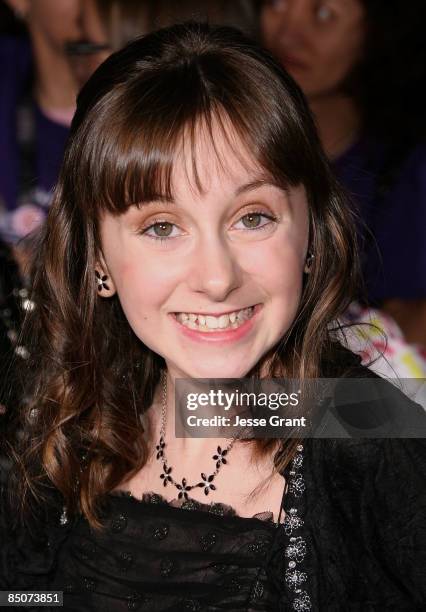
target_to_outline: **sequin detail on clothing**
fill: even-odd
[[[286,559],[285,582],[290,591],[294,593],[295,596],[292,603],[293,610],[300,612],[307,612],[313,609],[310,598],[307,592],[300,587],[306,588],[307,574],[303,570],[303,562],[307,553],[307,545],[305,539],[297,533],[302,527],[304,523],[303,519],[298,516],[298,508],[292,507],[287,512],[283,525],[286,536],[290,536],[289,541],[284,553]],[[296,501],[301,498],[306,488],[304,478],[301,472],[303,465],[303,444],[298,444],[296,454],[292,461],[288,486],[289,493],[294,497]]]
[[[61,515],[59,519],[59,522],[61,526],[64,526],[68,524],[68,518],[67,511],[65,506],[63,506],[63,509]]]

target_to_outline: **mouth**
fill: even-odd
[[[282,58],[282,62],[286,68],[307,69],[307,64],[296,57],[295,56],[287,55],[285,54]]]
[[[183,326],[191,330],[207,333],[211,333],[224,332],[237,329],[242,326],[254,316],[261,306],[260,304],[218,315],[214,315],[201,313],[178,312],[172,313],[172,316]]]

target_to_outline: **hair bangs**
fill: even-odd
[[[289,185],[308,184],[317,160],[309,159],[310,144],[301,142],[304,135],[296,110],[292,112],[294,101],[288,96],[286,111],[279,102],[287,93],[278,79],[273,84],[277,89],[276,96],[266,95],[258,85],[271,74],[257,74],[263,67],[253,60],[252,71],[247,74],[245,88],[241,87],[241,67],[230,59],[218,58],[213,53],[183,60],[161,74],[161,78],[151,78],[149,72],[118,87],[108,96],[102,97],[92,108],[85,120],[86,141],[90,139],[90,146],[76,148],[86,151],[86,160],[79,158],[76,165],[78,174],[91,178],[79,189],[87,194],[82,205],[92,207],[94,220],[104,210],[112,214],[122,214],[131,206],[147,202],[173,199],[172,174],[176,162],[184,157],[188,181],[201,193],[203,188],[197,161],[199,144],[208,142],[221,169],[225,172],[228,165],[218,142],[222,140],[243,165],[256,163],[267,177],[284,188]],[[89,172],[79,170],[86,162]]]
[[[23,344],[31,349],[24,365],[25,402],[17,402],[22,422],[30,427],[19,439],[15,494],[18,505],[31,510],[32,501],[45,509],[45,492],[56,490],[70,520],[83,514],[93,529],[103,526],[101,509],[105,496],[144,468],[149,457],[150,430],[140,430],[165,366],[164,358],[139,341],[129,325],[117,294],[110,300],[98,295],[96,272],[102,243],[98,225],[104,211],[119,215],[132,205],[173,195],[173,168],[183,159],[194,188],[202,188],[199,146],[207,142],[213,154],[207,157],[208,172],[215,172],[215,157],[225,171],[229,168],[229,148],[244,163],[255,164],[258,171],[284,187],[303,184],[310,196],[311,250],[315,255],[310,274],[306,275],[299,313],[280,343],[265,355],[248,376],[261,377],[287,376],[291,378],[316,378],[327,374],[330,357],[340,360],[331,331],[356,288],[358,261],[355,227],[345,198],[325,161],[308,107],[297,86],[268,53],[235,30],[183,23],[138,39],[108,58],[95,72],[80,92],[60,176],[38,252],[34,257],[34,281],[31,297],[37,308],[27,314]],[[297,438],[284,445],[275,463],[280,472],[292,461]]]

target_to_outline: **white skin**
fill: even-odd
[[[365,10],[360,0],[271,0],[265,2],[261,14],[261,25],[265,44],[276,56],[300,86],[307,97],[315,115],[324,148],[331,157],[339,156],[356,139],[360,126],[360,115],[354,101],[342,91],[342,85],[348,75],[362,58],[366,32],[366,19]]]
[[[199,144],[197,162],[204,193],[195,189],[185,158],[175,165],[173,176],[174,202],[152,202],[139,207],[133,206],[120,216],[104,215],[100,228],[106,273],[111,277],[129,324],[140,340],[165,359],[171,378],[244,377],[278,341],[290,327],[299,306],[308,241],[309,224],[305,191],[302,186],[285,191],[270,183],[252,184],[265,178],[265,172],[246,153],[242,165],[218,130],[214,141],[226,170],[219,163],[210,142],[203,138]],[[170,313],[225,313],[256,305],[262,305],[255,324],[247,335],[236,342],[196,342],[183,335]],[[161,241],[154,238],[162,231],[157,222],[167,222],[169,237]],[[262,229],[250,229],[245,214],[260,213],[255,222]],[[241,142],[238,150],[245,151]]]
[[[244,164],[238,160],[220,132],[216,131],[214,138],[223,166],[218,161],[210,141],[201,138],[198,144],[197,165],[203,189],[202,194],[196,189],[186,156],[181,156],[173,171],[173,202],[152,202],[139,207],[133,206],[120,216],[104,215],[100,225],[103,256],[98,267],[109,276],[110,295],[116,290],[130,326],[141,341],[166,360],[168,375],[168,406],[173,405],[175,377],[216,378],[244,377],[280,339],[293,322],[300,302],[309,235],[308,206],[303,186],[286,191],[270,183],[255,183],[265,179],[265,174],[240,143],[235,145],[244,158]],[[243,338],[229,342],[197,342],[184,335],[171,314],[177,312],[196,313],[200,312],[217,313],[229,312],[257,304],[262,305],[253,327]],[[251,466],[251,446],[235,444],[226,470],[220,476],[221,500],[233,505],[241,515],[251,516],[254,512],[264,510],[264,502],[258,501],[259,506],[247,505],[246,496],[261,482],[271,475],[272,463],[270,459],[259,465]],[[200,467],[207,470],[212,448],[219,444],[225,447],[229,441],[225,439],[176,438],[174,432],[174,411],[168,408],[166,430],[167,454],[170,465],[180,466],[175,478],[187,477],[189,483],[200,480]],[[135,495],[158,488],[161,468],[153,453],[144,468],[125,485]],[[274,508],[278,508],[283,489],[283,477],[277,473],[269,484],[268,497]],[[158,441],[161,392],[159,388],[152,413],[153,439]],[[161,221],[173,224],[167,227],[171,237],[162,242],[151,237],[162,232],[154,224]],[[247,229],[247,216],[250,212],[260,213],[255,222],[264,229]],[[236,486],[243,468],[246,475],[243,487]],[[202,489],[194,489],[193,498],[205,499]]]

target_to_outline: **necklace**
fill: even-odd
[[[223,465],[227,463],[226,457],[234,444],[236,438],[233,438],[226,448],[222,450],[221,446],[218,446],[216,453],[211,457],[216,463],[216,468],[211,474],[201,473],[201,481],[195,484],[188,484],[187,479],[183,477],[181,483],[177,483],[172,476],[172,467],[168,465],[165,449],[166,445],[165,440],[165,431],[167,407],[167,375],[163,372],[162,377],[163,396],[162,403],[162,410],[160,434],[159,442],[156,446],[157,453],[156,458],[162,463],[163,471],[160,477],[165,487],[169,483],[175,486],[179,490],[178,499],[189,500],[188,494],[192,489],[203,486],[205,495],[209,495],[210,491],[215,491],[216,487],[213,481]]]

